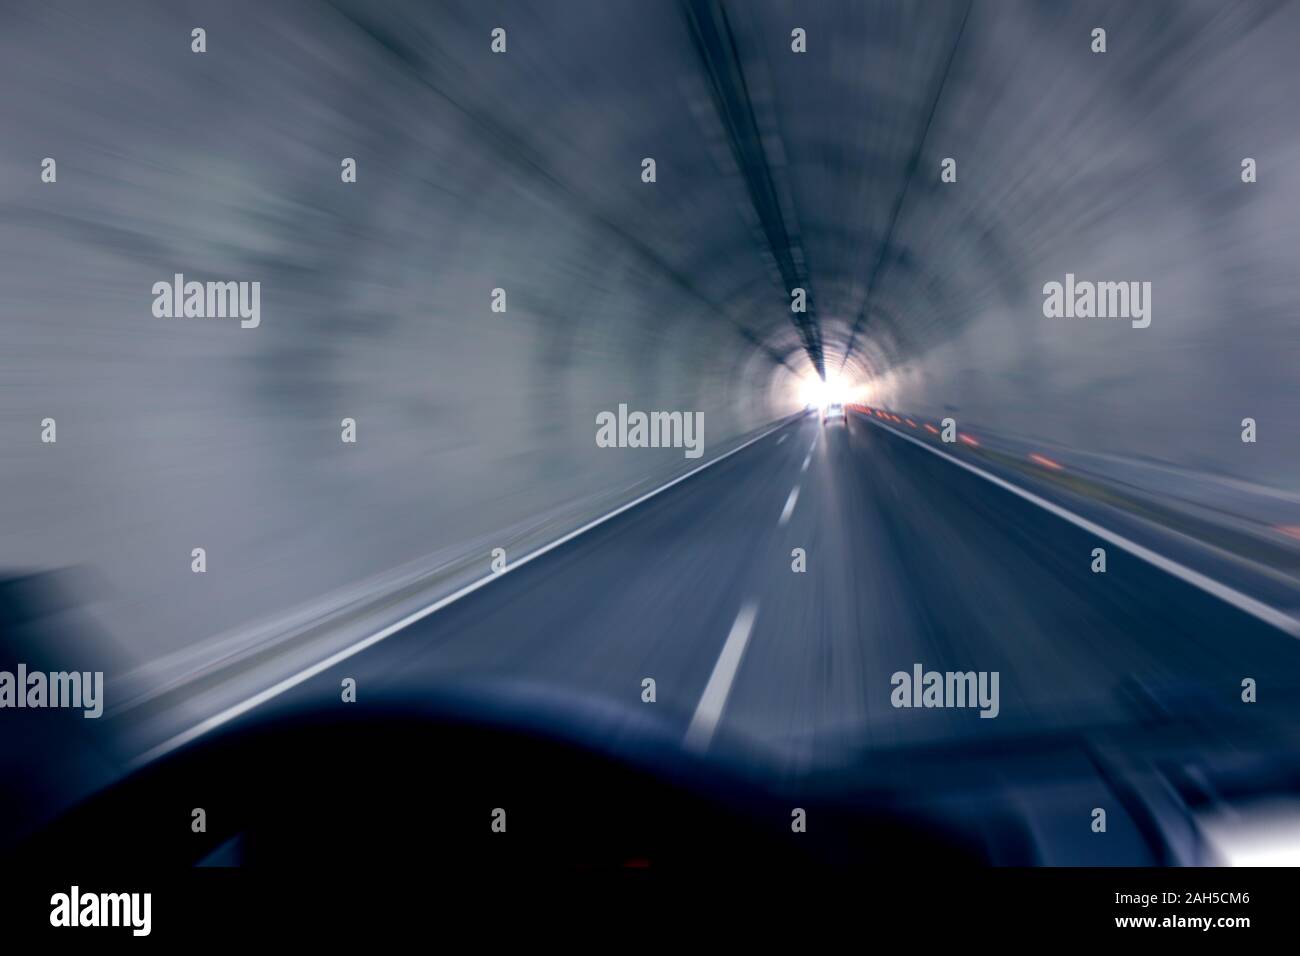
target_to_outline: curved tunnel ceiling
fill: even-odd
[[[1025,151],[1003,96],[1030,47],[1037,63],[1079,63],[1088,51],[1069,53],[1071,32],[1049,6],[951,3],[808,6],[680,0],[676,15],[638,19],[635,33],[620,29],[631,13],[618,5],[567,5],[526,23],[520,11],[503,8],[500,15],[533,36],[501,70],[526,72],[529,98],[513,82],[486,83],[479,69],[457,66],[458,53],[434,28],[395,33],[389,24],[402,21],[362,3],[340,2],[337,7],[438,96],[456,105],[473,135],[492,144],[514,172],[595,222],[611,242],[629,251],[764,354],[796,371],[846,371],[851,378],[878,377],[955,335],[990,302],[1013,302],[1033,287],[1022,263],[1027,235],[1008,189],[951,189],[938,182],[939,161],[959,156],[962,179],[1002,175],[1019,156],[1017,177],[1024,179],[1028,154],[1036,171],[1050,170],[1052,152]],[[622,180],[647,155],[657,160],[658,189],[629,192]],[[1043,112],[1035,117],[1034,136],[1068,143],[1068,121]],[[791,25],[803,27],[816,56],[790,53]],[[807,313],[792,313],[789,289],[807,289]],[[1165,29],[1178,29],[1177,4],[1159,6]],[[547,64],[550,37],[564,52],[564,63]],[[1106,102],[1121,112],[1137,106],[1116,96]]]
[[[434,91],[458,104],[477,135],[493,141],[521,174],[577,205],[605,228],[611,241],[627,247],[698,300],[771,359],[798,372],[849,369],[854,376],[879,374],[945,333],[945,324],[961,320],[957,292],[899,221],[925,218],[919,208],[943,196],[919,170],[968,28],[969,4],[823,10],[683,0],[676,16],[660,16],[619,40],[620,7],[575,6],[550,11],[537,28],[563,40],[567,58],[556,84],[586,75],[600,82],[584,88],[544,90],[530,72],[531,85],[547,105],[497,100],[481,76],[455,69],[434,35],[394,34],[386,17],[362,3],[340,3],[339,8]],[[956,241],[996,248],[1005,244],[996,220],[982,221],[956,201],[947,216]],[[643,155],[656,158],[659,189],[631,194],[597,166],[635,169]],[[813,44],[834,46],[827,56],[799,57],[789,51],[791,23],[806,28]],[[789,289],[807,289],[807,313],[792,312]],[[520,55],[531,72],[543,67],[527,50]]]

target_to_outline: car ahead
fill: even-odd
[[[832,422],[837,422],[841,424],[847,424],[845,406],[841,403],[836,402],[828,404],[822,413],[822,424],[825,425]]]

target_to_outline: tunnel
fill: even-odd
[[[105,672],[105,730],[54,731],[39,786],[5,794],[14,839],[73,801],[319,680],[356,679],[360,700],[383,682],[377,647],[459,689],[488,676],[569,699],[639,709],[649,677],[686,747],[756,746],[789,775],[844,761],[841,734],[865,749],[1059,731],[1077,724],[1238,702],[1244,680],[1275,679],[1265,698],[1295,716],[1300,575],[1296,283],[1300,7],[1280,2],[931,2],[344,0],[176,4],[15,1],[0,12],[3,146],[3,598],[5,662]],[[915,666],[1002,673],[997,720],[891,708],[889,675]],[[1170,843],[1107,862],[1203,859]],[[1032,862],[1097,862],[1094,848],[1071,846]],[[1069,313],[1052,312],[1051,285],[1066,289]],[[30,752],[9,746],[5,766],[29,766]],[[1058,819],[1047,811],[1028,828],[1042,837]]]

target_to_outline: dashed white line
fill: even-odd
[[[787,499],[780,517],[778,526],[784,526],[789,520],[795,507],[799,494],[799,487],[797,484],[791,491]]]
[[[788,436],[788,434],[782,434],[778,439],[776,443],[778,445],[782,444]]]
[[[684,746],[701,753],[708,748],[726,703],[733,682],[748,642],[757,613],[757,604],[752,600],[743,605],[734,622],[697,707],[684,739]]]
[[[812,455],[812,450],[810,449],[803,462],[801,467],[801,471],[806,471],[809,467]]]

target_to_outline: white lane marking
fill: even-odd
[[[801,467],[801,471],[806,471],[809,467],[812,455],[812,450],[810,449],[805,458],[803,462]]]
[[[788,436],[788,432],[787,434],[783,434],[778,438],[777,445],[781,444],[785,441]]]
[[[1025,500],[1126,551],[1167,573],[1294,637],[1300,638],[1300,621],[1286,613],[1139,544],[1116,532],[1111,531],[1065,508],[1044,499],[1003,479],[903,432],[868,418],[869,422],[995,484]]]
[[[697,707],[684,739],[684,746],[701,753],[708,748],[726,703],[733,682],[749,639],[757,612],[757,602],[749,601],[743,606],[734,622]]]
[[[797,501],[799,494],[799,487],[797,484],[791,491],[786,501],[777,526],[783,526],[789,521]]]
[[[502,571],[491,573],[473,582],[291,676],[172,737],[128,762],[129,767],[138,767],[157,759],[263,704],[481,588],[663,492],[769,436],[787,423],[782,422],[716,458],[709,461],[543,546],[506,566]]]

